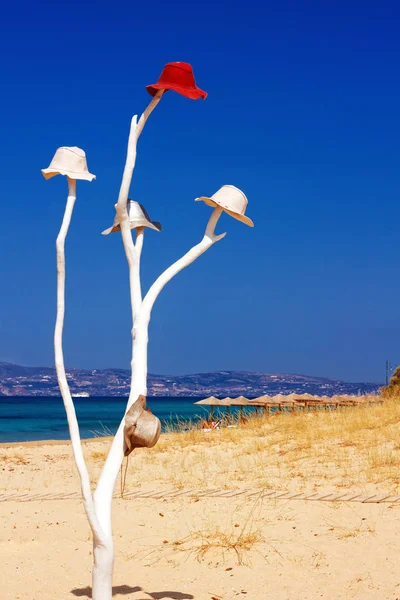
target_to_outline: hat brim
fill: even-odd
[[[150,228],[156,231],[160,232],[162,229],[161,223],[157,222],[141,221],[130,222],[130,229],[134,229],[144,227]],[[121,229],[119,224],[111,227],[103,231],[101,235],[108,235],[113,232],[117,232]]]
[[[170,85],[166,87],[165,84],[152,84],[154,85],[145,86],[150,95],[155,96],[158,90],[164,89],[166,91],[175,91],[180,94],[190,99],[196,100],[197,99],[206,99],[208,94],[204,91],[197,87],[192,89],[184,88],[177,86]]]
[[[202,201],[211,207],[215,207],[219,206],[224,211],[232,217],[238,220],[251,227],[254,227],[254,223],[250,218],[246,216],[227,209],[212,199],[208,197],[200,197],[195,199],[195,201]]]
[[[41,171],[46,180],[47,180],[59,174],[67,176],[71,179],[91,181],[97,177],[90,173],[80,173],[64,170],[56,170],[48,168],[46,169],[42,169]]]

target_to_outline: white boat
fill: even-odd
[[[75,393],[71,394],[73,398],[74,397],[91,397],[88,395],[90,394],[86,392],[82,392],[80,393]]]

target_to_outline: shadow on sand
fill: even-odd
[[[142,591],[146,594],[146,598],[137,598],[134,600],[194,600],[194,596],[190,594],[174,591],[148,592],[144,591],[140,586],[132,587],[127,585],[113,586],[113,596],[118,594],[123,595],[131,594]],[[88,586],[84,588],[78,588],[71,590],[72,594],[78,597],[92,598],[92,588]]]

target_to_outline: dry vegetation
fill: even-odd
[[[182,554],[185,562],[192,557],[201,562],[205,560],[224,564],[229,560],[238,565],[251,565],[252,550],[260,553],[260,549],[265,543],[263,529],[266,524],[266,520],[262,513],[262,500],[258,497],[250,506],[246,503],[238,503],[234,506],[226,506],[223,514],[218,510],[208,508],[203,514],[193,517],[186,524],[187,531],[184,536],[173,534],[171,539],[162,539],[162,543],[156,544],[150,551],[147,547],[144,553],[138,553],[137,557],[146,564],[151,565],[156,563],[165,558],[172,558],[180,560],[176,553]],[[158,514],[164,516],[163,512]]]
[[[351,407],[335,411],[315,411],[280,414],[267,418],[263,416],[251,418],[246,424],[205,433],[198,430],[163,435],[157,445],[151,450],[137,450],[131,455],[127,475],[125,492],[150,489],[190,488],[194,490],[246,488],[264,488],[300,491],[347,489],[368,493],[381,492],[400,493],[400,397],[389,397],[383,405]],[[19,490],[23,481],[31,490],[36,488],[35,479],[46,489],[52,489],[55,471],[63,473],[66,492],[77,489],[70,449],[63,445],[42,449],[33,447],[0,449],[4,472],[9,470],[9,477],[3,477],[3,489],[15,489],[15,470],[24,469],[24,477],[19,479]],[[97,479],[110,443],[108,438],[83,443],[93,481]],[[44,462],[44,474],[35,457],[40,451]]]
[[[151,451],[139,451],[133,460],[133,464],[128,471],[127,488],[132,489],[134,482],[140,479],[145,482],[156,481],[173,486],[199,489],[210,488],[231,488],[240,487],[288,489],[350,488],[368,492],[374,489],[398,493],[400,480],[400,398],[393,397],[386,400],[384,405],[365,406],[329,412],[319,411],[301,412],[249,419],[245,425],[204,433],[196,430],[163,437],[157,446]]]

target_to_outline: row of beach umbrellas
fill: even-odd
[[[341,395],[325,396],[312,395],[307,393],[303,394],[297,394],[293,393],[288,395],[278,394],[272,396],[268,395],[264,395],[254,399],[249,399],[243,396],[232,398],[228,397],[223,399],[219,399],[212,396],[194,403],[198,405],[204,405],[212,407],[228,407],[232,406],[241,407],[274,407],[287,406],[291,407],[300,406],[305,407],[313,405],[326,405],[340,406],[379,403],[383,402],[380,397],[373,395],[366,395],[362,396],[345,394]]]

